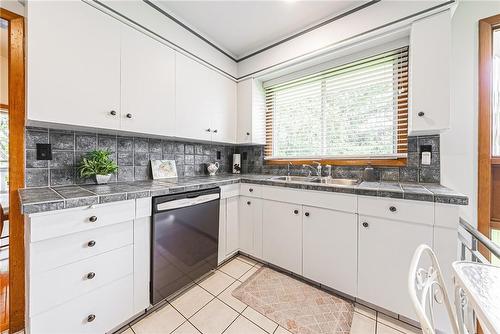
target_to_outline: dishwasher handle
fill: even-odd
[[[192,196],[191,197],[187,196],[184,198],[156,204],[155,212],[160,212],[174,209],[186,207],[204,203],[220,199],[219,193],[213,193],[211,194]]]

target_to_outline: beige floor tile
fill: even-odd
[[[119,334],[134,334],[134,333],[131,328],[129,328],[124,331]]]
[[[351,328],[350,334],[375,334],[376,328],[376,322],[375,320],[355,312],[354,313]]]
[[[252,275],[257,271],[258,271],[259,268],[253,267],[251,269],[247,271],[244,275],[239,278],[240,281],[243,282],[245,281]]]
[[[377,325],[377,334],[401,334],[404,332],[401,332],[393,328],[383,324],[383,323],[378,322]]]
[[[276,323],[271,320],[260,313],[249,307],[248,307],[243,311],[242,315],[243,315],[250,320],[269,333],[273,333],[274,331],[278,326]]]
[[[236,279],[240,278],[243,275],[252,268],[253,265],[251,265],[238,259],[239,258],[235,258],[222,266],[219,270],[231,276]]]
[[[225,334],[266,334],[266,332],[255,324],[246,318],[240,315],[229,327],[224,333]]]
[[[387,326],[395,329],[406,334],[408,334],[423,333],[419,329],[415,327],[398,320],[381,313],[378,313],[377,322],[383,324]]]
[[[132,326],[133,331],[137,334],[168,334],[170,333],[185,321],[185,318],[170,305],[166,305],[166,306],[148,316]]]
[[[258,262],[248,257],[241,255],[240,255],[236,258],[238,259],[249,264],[253,266],[258,263]]]
[[[277,326],[279,327],[275,330],[274,334],[292,334],[291,332],[284,328],[280,326]]]
[[[218,298],[231,307],[240,313],[244,310],[247,305],[242,302],[238,299],[232,296],[232,292],[241,284],[239,281],[236,281],[221,293],[218,297]]]
[[[200,334],[200,333],[192,324],[187,321],[186,321],[173,332],[171,333],[174,334]]]
[[[368,307],[358,303],[355,303],[355,306],[354,311],[368,317],[376,320],[376,311]]]
[[[194,286],[178,297],[173,301],[171,303],[184,317],[189,318],[214,298],[212,295],[198,285],[194,285]]]
[[[219,294],[235,281],[235,279],[228,275],[220,271],[216,271],[215,273],[202,281],[197,283],[206,290],[214,295],[218,295]]]
[[[237,317],[238,313],[222,302],[218,299],[214,299],[208,304],[204,307],[198,312],[190,318],[190,322],[198,329],[205,334],[219,334],[223,332]]]

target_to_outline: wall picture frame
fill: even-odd
[[[151,166],[153,179],[163,179],[176,178],[178,177],[177,172],[175,160],[151,160]]]

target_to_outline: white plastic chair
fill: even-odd
[[[434,304],[444,304],[451,326],[453,334],[464,334],[459,329],[458,323],[452,308],[437,259],[433,251],[428,245],[422,244],[416,249],[411,262],[408,279],[408,290],[418,319],[421,325],[424,334],[436,334],[434,322]],[[425,253],[430,260],[430,265],[426,268],[419,267],[422,261],[422,257]]]

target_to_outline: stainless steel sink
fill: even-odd
[[[274,176],[269,179],[273,181],[294,182],[310,183],[317,184],[332,185],[332,186],[336,185],[341,186],[352,186],[360,184],[360,180],[354,179],[345,179],[325,177],[321,177],[297,176]]]
[[[299,176],[274,176],[270,178],[270,180],[275,181],[295,182],[306,182],[315,183],[320,181],[321,180],[319,177]]]

